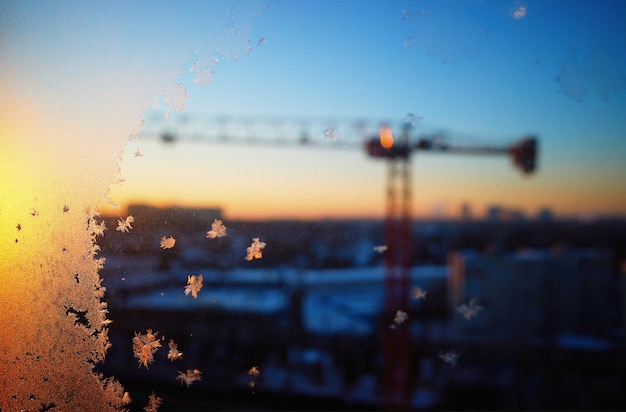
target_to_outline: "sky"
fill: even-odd
[[[311,131],[311,140],[327,141],[324,131],[334,127],[336,143],[355,143],[346,119],[363,118],[373,125],[389,120],[398,136],[400,121],[414,114],[413,137],[433,130],[442,131],[452,140],[501,144],[530,133],[539,137],[538,171],[525,177],[506,157],[466,156],[421,153],[411,155],[412,206],[415,217],[457,217],[465,202],[479,218],[491,204],[522,211],[531,217],[548,207],[557,215],[590,218],[606,215],[626,215],[626,50],[626,29],[620,20],[626,11],[623,1],[578,2],[564,1],[311,1],[307,0],[251,1],[238,2],[114,2],[87,4],[68,2],[1,2],[9,10],[10,30],[3,31],[3,42],[11,46],[1,56],[14,62],[3,74],[4,82],[19,76],[25,85],[13,94],[34,99],[50,119],[80,118],[80,123],[93,125],[117,117],[125,107],[129,121],[143,119],[143,131],[157,124],[176,134],[181,114],[191,123],[201,124],[213,115],[319,119]],[[369,157],[357,144],[351,150],[177,142],[168,145],[140,133],[129,141],[120,158],[120,183],[111,185],[110,198],[123,208],[129,203],[221,208],[226,218],[294,218],[383,217],[385,210],[386,161]],[[80,92],[86,88],[95,88],[96,94]],[[138,148],[143,156],[132,155]]]

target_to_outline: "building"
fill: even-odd
[[[571,250],[556,254],[546,250],[532,250],[494,256],[483,255],[473,251],[458,251],[450,254],[448,260],[448,285],[450,310],[454,313],[459,306],[467,303],[473,298],[477,298],[481,309],[476,316],[469,320],[458,314],[453,318],[453,329],[459,338],[486,338],[507,341],[551,341],[565,335],[590,336],[605,339],[612,337],[614,304],[618,300],[613,298],[614,289],[610,254],[604,251],[592,250]]]

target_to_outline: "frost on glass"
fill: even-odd
[[[140,130],[143,110],[162,103],[169,109],[183,111],[187,97],[185,86],[181,82],[182,67],[198,67],[199,59],[238,58],[250,51],[249,23],[264,7],[262,3],[246,2],[245,11],[228,2],[188,3],[180,13],[207,13],[203,27],[186,27],[184,15],[180,21],[168,19],[176,3],[153,2],[148,9],[133,2],[124,3],[2,2],[0,8],[0,411],[41,410],[82,411],[124,410],[131,398],[118,381],[95,372],[95,366],[105,360],[109,346],[106,292],[98,272],[107,262],[99,254],[98,240],[112,231],[127,232],[133,228],[133,216],[120,217],[117,228],[107,228],[98,210],[115,204],[108,196],[111,185],[123,181],[118,164],[128,141]],[[147,368],[161,342],[151,331],[134,336],[139,362]],[[157,410],[162,398],[152,395],[145,410]],[[182,355],[170,346],[171,360]],[[193,373],[187,380],[200,378]],[[134,156],[142,156],[138,148]]]
[[[182,358],[183,353],[178,350],[178,346],[177,345],[171,338],[168,344],[169,350],[167,357],[169,360],[173,362],[173,361],[178,360]]]
[[[253,238],[250,246],[246,250],[246,255],[245,259],[249,261],[255,259],[262,259],[262,250],[266,247],[266,243],[260,241],[260,238]]]
[[[458,313],[466,319],[469,320],[478,316],[479,312],[482,310],[482,306],[479,304],[479,300],[476,298],[471,298],[467,304],[462,304],[456,308],[457,313]]]
[[[587,94],[588,90],[594,91],[602,100],[609,101],[613,95],[617,94],[626,88],[626,76],[616,57],[617,53],[605,42],[597,41],[589,41],[589,45],[586,50],[569,49],[561,63],[561,69],[556,78],[558,85],[558,92],[578,102],[582,102]]]
[[[514,5],[511,9],[509,14],[512,18],[517,19],[523,19],[526,15],[528,10],[526,4],[523,2],[516,1]]]
[[[211,239],[213,238],[222,237],[226,236],[226,227],[220,219],[215,219],[213,223],[212,222],[212,226],[211,230],[207,231],[206,237]]]
[[[411,25],[411,32],[404,43],[406,48],[417,48],[428,55],[439,56],[443,63],[454,62],[464,58],[474,58],[479,55],[482,44],[487,41],[488,31],[482,23],[473,17],[469,5],[464,2],[431,1],[419,3],[419,8],[403,10],[401,17]]]
[[[457,362],[460,355],[457,352],[453,351],[444,352],[440,351],[438,356],[446,363],[450,364],[453,367],[457,365]]]
[[[159,332],[152,332],[152,329],[148,329],[145,334],[137,333],[136,331],[133,341],[133,353],[136,358],[138,358],[139,366],[143,365],[146,369],[154,360],[154,355],[162,345],[161,344],[162,339],[159,335]]]
[[[188,388],[193,382],[202,380],[201,379],[201,372],[197,369],[187,369],[187,371],[185,372],[178,371],[179,375],[175,378],[181,382],[181,384],[186,384]]]
[[[428,291],[425,290],[419,287],[414,287],[412,290],[412,298],[415,299],[425,299],[428,292]]]
[[[170,249],[174,247],[176,242],[175,238],[171,236],[163,236],[160,241],[160,247],[163,249]]]
[[[198,294],[202,287],[203,275],[188,275],[188,282],[186,286],[184,291],[185,295],[191,294],[195,300]]]

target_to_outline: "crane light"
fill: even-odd
[[[394,141],[391,129],[388,125],[384,124],[380,126],[379,131],[379,137],[381,145],[384,149],[389,149],[393,147]]]

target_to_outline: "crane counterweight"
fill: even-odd
[[[534,172],[537,166],[538,139],[532,135],[525,136],[513,144],[504,146],[490,145],[455,145],[446,143],[442,135],[435,135],[430,137],[424,137],[419,139],[413,143],[405,142],[397,143],[389,148],[384,148],[378,137],[373,137],[365,141],[364,146],[366,152],[371,156],[377,158],[397,159],[398,158],[408,158],[413,151],[421,151],[438,152],[454,154],[510,155],[514,165],[520,169],[523,173],[528,174]]]

